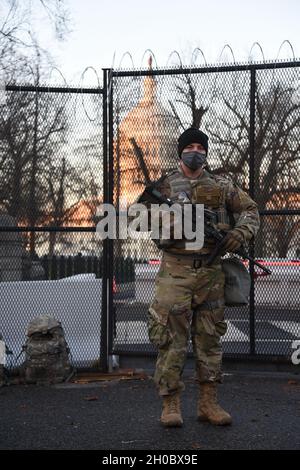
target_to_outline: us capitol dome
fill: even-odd
[[[178,161],[177,150],[177,140],[180,132],[176,118],[162,105],[157,96],[157,82],[154,76],[150,74],[143,79],[142,90],[142,96],[138,103],[125,116],[117,127],[114,142],[114,201],[117,206],[119,201],[126,201],[127,206],[133,203],[143,191],[148,180],[155,181],[166,171],[177,166]],[[144,240],[137,240],[130,239],[122,241],[122,251],[124,256],[145,257]],[[147,243],[147,255],[157,255],[158,251],[151,241],[151,249]],[[152,57],[150,57],[148,63],[150,72],[152,69]]]

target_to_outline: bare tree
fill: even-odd
[[[9,92],[7,102],[1,105],[0,112],[0,160],[2,164],[0,170],[0,194],[1,202],[8,212],[15,217],[18,221],[30,226],[37,226],[45,220],[47,195],[47,187],[45,177],[49,160],[60,148],[64,141],[67,129],[67,120],[65,114],[65,101],[57,102],[55,95],[44,93],[23,91],[21,92]],[[30,232],[30,252],[34,254],[36,233]],[[37,63],[34,78],[35,86],[39,85],[40,76],[39,67]]]
[[[47,171],[45,177],[47,184],[47,219],[45,219],[45,223],[58,227],[66,226],[70,224],[79,226],[87,222],[84,214],[81,219],[76,212],[80,203],[86,203],[86,215],[90,209],[90,214],[94,213],[96,208],[92,207],[93,201],[96,206],[96,202],[91,200],[85,175],[69,161],[64,155],[61,159],[49,159],[47,167]],[[53,255],[56,242],[60,234],[51,230],[49,238],[49,254]],[[92,215],[90,221],[92,223]]]
[[[291,215],[267,215],[262,217],[260,231],[262,235],[258,238],[257,243],[260,243],[258,251],[262,257],[263,256],[273,257],[275,253],[279,258],[284,258],[288,255],[293,257],[297,256],[297,250],[299,246],[299,233],[300,225],[299,216]],[[277,199],[276,204],[272,207],[280,209],[287,202],[285,196],[283,195]],[[292,202],[295,202],[298,196],[298,193],[293,195],[289,195]]]
[[[0,198],[1,204],[9,214],[16,218],[23,216],[24,202],[24,197],[23,192],[25,180],[25,174],[28,169],[30,158],[30,154],[29,150],[31,146],[30,137],[30,129],[27,122],[28,110],[32,101],[32,97],[26,93],[9,93],[5,104],[1,104],[0,109]]]
[[[300,130],[300,104],[293,103],[291,99],[293,89],[286,84],[281,82],[269,87],[258,85],[256,95],[256,120],[254,150],[255,154],[254,169],[254,185],[255,191],[254,198],[260,210],[271,208],[283,209],[294,208],[289,197],[298,191],[298,177],[297,168],[299,164],[300,154],[299,134]],[[244,100],[244,94],[242,88],[238,88],[236,99],[232,101],[222,96],[222,111],[220,115],[208,123],[209,134],[212,139],[217,150],[220,163],[215,172],[225,172],[233,175],[234,179],[247,191],[249,183],[250,135],[249,110],[239,104]],[[267,227],[260,230],[256,238],[257,251],[260,256],[266,248],[269,254],[280,252],[281,256],[286,255],[289,249],[286,236],[288,231],[290,241],[293,236],[295,223],[295,218],[284,217],[279,224],[274,223],[272,230],[272,237],[267,248],[265,243]],[[282,222],[290,226],[283,229]],[[282,236],[285,232],[284,242]]]
[[[61,40],[65,38],[69,31],[70,18],[70,14],[67,8],[65,0],[38,0],[33,4],[31,0],[1,0],[0,4],[1,8],[1,13],[3,20],[0,24],[0,36],[10,42],[20,46],[31,46],[30,37],[25,35],[33,24],[34,18],[37,14],[46,16],[48,20],[48,24],[54,31],[57,39]]]
[[[0,69],[2,74],[1,79],[7,82],[13,83],[16,79],[25,81],[31,73],[31,64],[32,54],[35,55],[37,48],[48,64],[53,62],[49,50],[43,49],[38,43],[36,38],[37,34],[35,30],[35,15],[47,16],[49,27],[53,29],[58,40],[63,40],[67,35],[69,31],[68,26],[70,22],[70,17],[64,0],[37,0],[33,5],[31,0],[0,0]]]
[[[210,139],[209,161],[215,174],[229,174],[237,184],[247,191],[249,186],[250,130],[249,113],[249,90],[247,78],[244,74],[218,77],[201,77],[200,81],[190,73],[175,77],[175,96],[170,105],[174,115],[183,129],[188,125],[204,128],[208,134]],[[294,89],[282,80],[275,83],[258,83],[256,93],[255,159],[254,172],[255,199],[260,209],[273,208],[295,208],[295,199],[288,198],[298,192],[298,169],[300,153],[299,137],[300,133],[300,104],[295,104],[291,99]],[[271,240],[266,247],[266,230],[260,230],[257,239],[258,254],[267,249],[268,254],[273,253],[287,254],[289,247],[286,239],[292,240],[295,233],[296,222],[294,217],[284,217],[280,223],[274,224]],[[287,238],[283,241],[282,232]],[[282,223],[286,224],[284,231]]]
[[[208,106],[204,105],[200,97],[203,96],[201,89],[201,85],[195,81],[195,77],[190,74],[185,74],[175,77],[174,87],[175,97],[174,101],[169,100],[169,104],[172,111],[177,120],[180,127],[183,132],[188,127],[192,126],[193,127],[200,128],[205,114],[208,110]],[[178,109],[181,105],[183,108],[181,114]]]

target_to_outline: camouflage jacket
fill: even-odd
[[[217,221],[216,228],[227,231],[233,228],[238,229],[243,236],[245,244],[249,241],[257,234],[260,224],[260,220],[257,205],[250,197],[247,193],[240,189],[229,177],[214,175],[206,170],[204,170],[200,177],[194,180],[185,176],[179,167],[171,171],[158,181],[157,188],[161,193],[175,203],[178,199],[178,195],[183,192],[187,194],[192,203],[203,204],[205,208],[214,211],[217,217]],[[164,250],[164,247],[173,252],[185,252],[185,239],[173,241],[172,245],[161,241],[158,246]],[[215,245],[215,240],[205,237],[203,249],[196,251],[199,253],[209,253]]]

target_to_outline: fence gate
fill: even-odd
[[[261,220],[261,229],[249,252],[272,269],[272,276],[261,277],[250,262],[252,283],[249,307],[225,309],[229,328],[222,342],[225,356],[235,358],[256,358],[290,361],[295,341],[300,339],[299,295],[299,222],[300,206],[297,194],[299,186],[298,172],[300,149],[300,61],[257,63],[195,68],[153,69],[150,60],[148,70],[122,70],[110,72],[110,99],[109,198],[115,205],[132,203],[144,188],[146,181],[159,179],[161,173],[177,166],[177,138],[184,129],[193,125],[204,130],[209,136],[208,158],[210,169],[218,174],[226,173],[258,203]],[[115,240],[109,242],[111,288],[110,292],[109,317],[112,322],[109,331],[109,354],[150,356],[156,353],[147,337],[146,313],[154,292],[154,279],[159,267],[160,253],[150,240]],[[113,289],[113,279],[120,259],[127,259],[123,281]]]

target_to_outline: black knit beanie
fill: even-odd
[[[179,157],[181,157],[181,154],[184,148],[190,144],[195,143],[200,143],[205,149],[207,153],[208,149],[208,137],[205,133],[198,129],[193,127],[186,129],[179,137],[178,142],[178,149]]]

